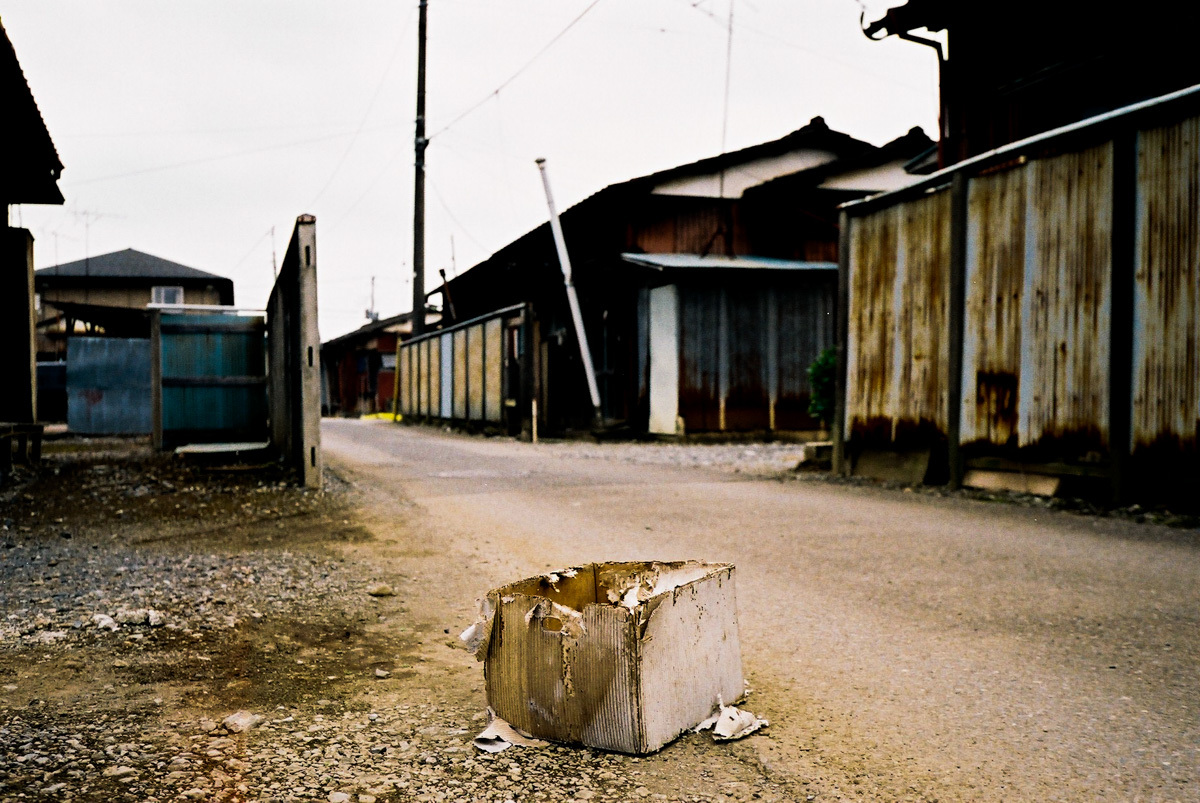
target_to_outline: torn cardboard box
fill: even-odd
[[[736,700],[743,692],[733,565],[693,562],[597,563],[525,580],[491,591],[481,605],[480,619],[460,636],[484,663],[488,703],[497,716],[533,737],[634,754],[652,753],[707,718],[725,699]]]

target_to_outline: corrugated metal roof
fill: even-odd
[[[671,269],[775,270],[794,271],[836,271],[838,266],[835,262],[803,261],[751,256],[728,256],[666,253],[650,254],[622,253],[622,259],[633,264],[660,270]]]
[[[220,276],[131,249],[119,251],[42,269],[35,272],[35,276],[40,277],[138,278],[171,279],[225,279]]]
[[[0,107],[5,110],[5,132],[8,145],[4,164],[6,197],[1,200],[5,203],[62,204],[64,199],[56,183],[63,167],[20,65],[10,39],[0,23]]]

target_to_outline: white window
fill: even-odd
[[[184,303],[184,293],[182,287],[174,286],[154,286],[152,289],[152,303],[176,305]]]

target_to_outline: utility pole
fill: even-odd
[[[425,153],[428,142],[425,135],[426,53],[427,21],[427,0],[419,0],[418,38],[418,66],[415,137],[414,212],[413,235],[413,279],[412,334],[416,336],[425,332],[425,300],[424,283]]]

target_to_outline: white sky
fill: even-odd
[[[17,206],[10,220],[33,231],[37,268],[129,247],[234,279],[238,305],[263,306],[272,282],[272,225],[280,261],[297,214],[317,215],[321,337],[326,340],[364,324],[372,276],[376,276],[376,307],[385,317],[411,308],[412,137],[415,96],[416,0],[209,0],[187,3],[152,0],[0,0],[0,14],[63,162],[64,207]],[[437,267],[450,267],[452,236],[460,273],[543,221],[547,210],[534,158],[545,156],[560,210],[611,184],[721,152],[728,0],[600,0],[561,39],[500,92],[441,134],[441,128],[503,84],[594,0],[429,0],[427,198],[427,287],[438,284]],[[871,43],[860,33],[858,0],[735,0],[727,150],[775,139],[821,114],[833,128],[879,145],[917,125],[936,135],[937,56],[929,49],[895,39]],[[864,0],[871,20],[900,0]]]

